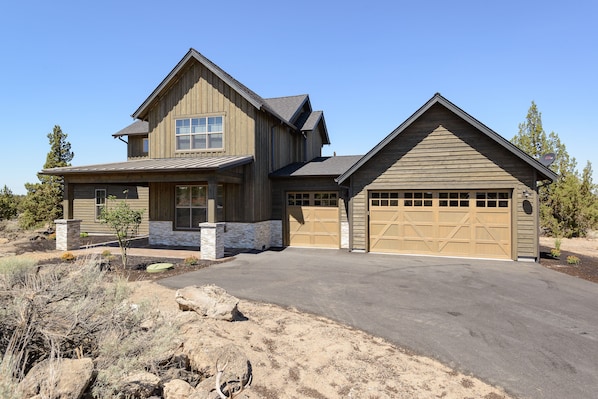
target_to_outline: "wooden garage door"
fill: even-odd
[[[287,194],[288,245],[306,247],[340,248],[340,220],[338,203],[338,193],[334,192],[292,192]]]
[[[510,191],[380,191],[370,192],[369,201],[370,220],[369,227],[369,251],[374,252],[381,252],[491,258],[511,259],[511,198]]]

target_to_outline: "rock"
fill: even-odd
[[[175,297],[180,309],[184,311],[193,310],[201,316],[218,320],[233,321],[239,317],[238,305],[239,301],[236,297],[229,295],[223,288],[213,285],[199,286],[190,286],[177,290]]]
[[[19,391],[23,397],[32,397],[38,395],[45,398],[76,399],[81,398],[91,380],[94,367],[92,359],[88,358],[74,359],[45,360],[34,366],[20,383],[18,387]]]
[[[163,393],[164,399],[186,399],[190,397],[195,392],[194,388],[185,381],[178,379],[174,379],[164,384]]]
[[[154,395],[158,391],[160,384],[160,378],[150,372],[140,371],[129,375],[122,380],[121,383],[122,388],[120,393],[126,397],[148,397]]]

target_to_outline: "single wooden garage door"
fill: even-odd
[[[511,195],[509,190],[499,191],[464,191],[380,191],[370,192],[369,199],[370,220],[369,225],[369,251],[374,252],[382,252],[412,254],[427,254],[432,255],[511,259]]]
[[[338,202],[338,193],[334,192],[293,192],[287,194],[287,206],[288,246],[335,248],[340,248],[340,220]]]

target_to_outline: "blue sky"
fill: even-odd
[[[572,2],[520,1],[483,2],[477,1],[324,1],[161,1],[22,1],[5,3],[0,14],[0,136],[3,142],[0,160],[0,188],[5,184],[16,194],[25,194],[24,182],[37,182],[36,173],[42,168],[49,146],[46,136],[57,123],[67,134],[75,155],[73,166],[126,160],[126,145],[110,136],[133,121],[130,116],[192,46],[264,98],[309,93],[314,108],[324,110],[332,145],[325,147],[324,154],[352,155],[365,153],[438,92],[508,140],[516,134],[533,99],[541,112],[545,131],[556,131],[581,169],[589,159],[597,169],[598,59],[597,2],[584,0]]]

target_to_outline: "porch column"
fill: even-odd
[[[64,185],[64,197],[62,205],[63,205],[63,217],[66,219],[73,219],[73,209],[74,189],[74,185],[65,180]]]
[[[224,231],[225,223],[209,223],[200,223],[201,235],[201,245],[200,249],[201,255],[201,259],[210,260],[220,259],[224,257]]]
[[[217,180],[213,177],[208,178],[208,193],[207,199],[208,197],[207,220],[208,223],[216,223],[217,213]]]
[[[71,250],[75,250],[80,248],[80,228],[81,220],[67,219],[61,219],[55,220],[56,228],[56,249],[66,251]]]

